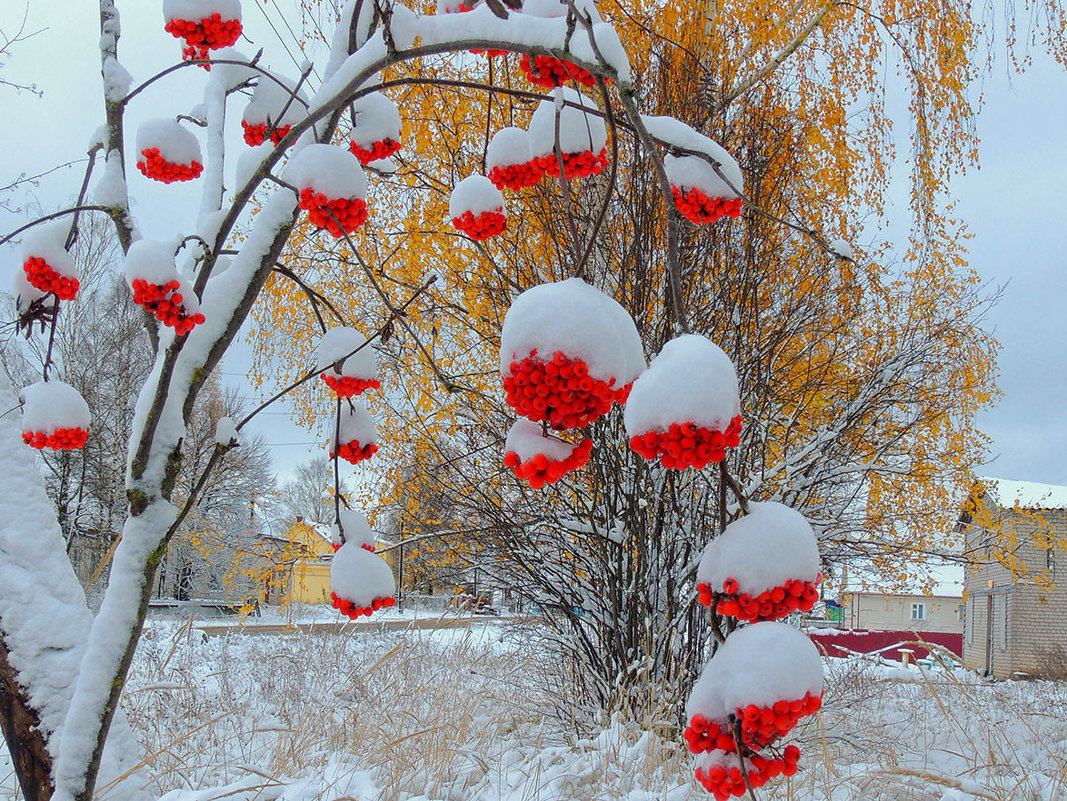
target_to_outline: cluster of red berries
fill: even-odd
[[[183,295],[177,291],[180,285],[178,280],[173,280],[164,285],[153,284],[144,279],[135,279],[131,282],[134,302],[153,313],[158,320],[168,326],[173,328],[178,336],[184,336],[197,325],[205,322],[203,313],[188,314],[183,302]]]
[[[712,223],[723,217],[738,217],[741,212],[743,202],[740,198],[728,199],[717,197],[710,197],[699,189],[693,188],[684,193],[676,187],[672,187],[672,193],[676,207],[682,215],[695,224],[707,224]]]
[[[601,150],[600,155],[594,155],[590,150],[573,153],[562,153],[565,177],[569,180],[599,174],[609,166],[606,147]],[[544,173],[551,176],[559,176],[559,161],[554,153],[552,155],[540,157],[539,161]]]
[[[355,141],[350,141],[350,150],[358,159],[362,165],[363,165],[392,156],[400,150],[401,146],[401,141],[390,138],[374,142],[369,150],[361,148]]]
[[[692,718],[683,735],[691,752],[695,754],[717,750],[732,752],[736,751],[736,744],[733,736],[729,729],[717,721],[707,719],[704,715],[696,714]]]
[[[24,443],[36,449],[71,450],[84,447],[89,433],[87,429],[79,428],[58,428],[50,435],[43,432],[24,432],[22,436]]]
[[[818,600],[817,580],[813,581],[790,579],[783,585],[763,592],[756,596],[740,592],[737,581],[729,578],[723,582],[723,592],[719,597],[716,607],[717,614],[750,622],[777,620],[791,613],[810,611]],[[714,597],[711,587],[707,583],[698,584],[699,602],[710,607]]]
[[[203,165],[194,160],[188,165],[172,163],[162,157],[158,148],[149,148],[142,151],[143,160],[138,161],[136,167],[148,178],[166,183],[191,180],[198,178],[202,174]]]
[[[454,226],[465,233],[473,239],[479,241],[498,235],[506,229],[506,217],[501,210],[483,212],[477,215],[468,210],[452,220]]]
[[[41,257],[30,257],[23,263],[23,268],[29,283],[40,291],[47,293],[54,293],[59,300],[72,300],[76,296],[79,286],[78,278],[67,277],[57,272]]]
[[[489,172],[488,177],[498,189],[508,188],[516,191],[537,185],[541,181],[545,171],[540,159],[535,159],[526,163],[495,167]]]
[[[781,757],[769,757],[758,754],[754,754],[746,760],[747,785],[740,765],[728,767],[719,764],[708,768],[698,767],[695,773],[697,780],[719,801],[725,801],[732,796],[739,797],[744,796],[749,783],[755,790],[780,775],[793,776],[797,771],[801,752],[797,746],[791,745],[785,748]]]
[[[762,707],[752,704],[743,708],[738,707],[735,713],[741,724],[742,740],[747,747],[755,749],[762,748],[788,733],[794,728],[801,717],[813,714],[821,708],[822,694],[814,695],[809,692],[803,698],[790,701],[782,700],[776,701],[772,706]]]
[[[558,351],[548,363],[539,359],[535,350],[524,360],[510,363],[510,373],[502,379],[507,402],[519,414],[534,422],[547,421],[555,429],[581,428],[609,412],[613,403],[624,403],[629,394],[631,385],[613,389],[614,377],[606,382],[589,376],[587,363],[580,359],[573,359]]]
[[[699,427],[691,422],[673,423],[666,432],[650,432],[632,437],[630,441],[631,448],[644,458],[651,460],[659,459],[665,468],[682,470],[692,467],[701,469],[710,463],[720,462],[725,457],[725,449],[738,446],[742,423],[741,416],[736,416],[730,423],[725,432]]]
[[[371,458],[377,451],[379,447],[375,444],[369,444],[362,447],[358,440],[353,440],[348,443],[343,443],[337,448],[336,455],[340,458],[352,464],[356,464],[362,461]],[[334,458],[335,453],[332,450],[329,455],[331,459]]]
[[[584,439],[571,453],[568,457],[561,461],[548,458],[545,454],[537,454],[530,460],[523,462],[515,451],[506,452],[504,460],[505,465],[512,468],[519,479],[526,480],[533,489],[541,489],[546,483],[553,484],[567,473],[585,465],[591,453],[592,443],[591,439]]]
[[[519,66],[532,84],[549,89],[561,86],[569,79],[581,85],[591,87],[596,84],[596,78],[592,73],[570,62],[561,60],[550,56],[538,55],[534,56],[532,62],[529,55],[522,55]]]
[[[292,126],[271,127],[266,123],[251,124],[246,121],[242,120],[242,124],[244,132],[244,139],[247,144],[252,147],[258,146],[264,143],[268,137],[276,146],[289,132]]]
[[[345,233],[351,233],[360,227],[367,220],[367,210],[365,202],[358,198],[348,198],[328,199],[323,193],[315,193],[312,189],[306,188],[299,192],[299,208],[309,211],[309,221],[318,228],[327,230],[334,238],[339,238]]]
[[[215,13],[210,17],[196,21],[177,19],[169,20],[164,29],[176,38],[184,39],[187,46],[182,49],[183,60],[206,59],[210,50],[232,46],[236,43],[242,32],[242,22],[236,19],[224,20],[219,13]],[[203,64],[204,68],[210,70],[210,64]]]
[[[381,385],[380,381],[373,379],[369,380],[350,376],[341,376],[331,373],[323,373],[322,378],[329,387],[340,397],[352,397],[357,396],[367,389],[378,389]]]
[[[331,593],[332,607],[337,609],[344,615],[352,619],[356,619],[361,616],[370,616],[372,612],[377,611],[382,608],[386,608],[394,606],[397,600],[393,597],[375,598],[370,607],[359,607],[351,602],[336,595],[336,593]]]

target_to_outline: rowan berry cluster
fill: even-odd
[[[725,449],[738,446],[742,423],[741,417],[737,416],[731,420],[725,432],[696,426],[693,422],[673,423],[665,433],[652,431],[631,438],[630,445],[633,450],[646,459],[652,460],[659,458],[663,466],[670,469],[684,470],[690,467],[701,469],[710,463],[720,462],[725,457]]]
[[[739,198],[729,199],[717,197],[710,197],[696,187],[684,192],[676,187],[672,187],[672,193],[676,207],[681,214],[695,224],[707,224],[712,223],[723,217],[739,217],[744,202]]]
[[[373,378],[369,380],[350,376],[339,376],[333,373],[323,373],[321,379],[340,397],[352,397],[360,395],[364,390],[380,388],[381,382]]]
[[[546,483],[553,484],[567,473],[585,465],[591,453],[592,443],[591,439],[585,439],[563,460],[552,460],[544,454],[537,454],[530,460],[523,462],[515,451],[506,452],[504,460],[505,465],[512,468],[519,479],[526,480],[533,489],[541,489]]]
[[[392,156],[400,150],[401,146],[401,141],[390,138],[374,142],[370,149],[363,149],[354,141],[350,141],[350,150],[358,159],[362,165],[363,165]]]
[[[189,316],[184,305],[184,296],[177,291],[181,285],[178,280],[173,280],[164,285],[153,284],[143,279],[135,279],[131,282],[134,302],[153,313],[156,318],[165,325],[173,328],[178,336],[185,335],[197,325],[205,321],[204,315],[198,312]]]
[[[747,747],[755,749],[762,748],[788,733],[794,728],[801,717],[813,714],[821,708],[822,694],[816,695],[809,692],[803,698],[790,701],[782,700],[777,701],[771,706],[763,707],[753,704],[735,709],[735,714],[740,722],[743,742]]]
[[[488,211],[475,215],[469,210],[452,220],[454,226],[465,233],[473,239],[479,241],[498,235],[506,229],[506,217],[500,209],[493,211]]]
[[[57,428],[51,435],[43,432],[24,432],[22,436],[24,443],[38,449],[69,450],[78,449],[84,447],[89,433],[87,429],[79,428]]]
[[[43,257],[30,257],[24,261],[23,268],[29,283],[37,289],[46,293],[54,293],[59,300],[72,300],[76,296],[79,286],[78,279],[62,275],[54,270]]]
[[[569,180],[598,174],[608,167],[607,150],[605,146],[598,155],[594,155],[590,150],[572,153],[562,153],[565,177]],[[552,176],[559,176],[559,161],[556,155],[541,156],[538,161],[545,174]]]
[[[336,456],[352,464],[356,464],[362,461],[371,458],[377,451],[379,447],[375,444],[368,444],[362,447],[358,440],[353,440],[347,443],[342,443],[337,449]],[[335,455],[334,450],[329,453],[331,460]]]
[[[784,584],[756,595],[740,593],[738,582],[732,578],[723,581],[723,592],[719,596],[716,606],[717,613],[727,617],[734,617],[747,622],[754,622],[780,619],[791,613],[810,611],[818,600],[817,580],[812,582],[793,578]],[[714,596],[711,586],[703,582],[698,584],[699,602],[706,606],[711,606]]]
[[[797,771],[801,752],[797,746],[791,745],[784,749],[782,757],[768,757],[757,753],[746,759],[746,771],[749,783],[754,789],[763,786],[768,781],[780,775],[793,776]],[[740,797],[745,795],[748,786],[742,773],[740,765],[728,767],[722,765],[716,765],[705,769],[701,766],[696,769],[696,779],[719,801],[725,801],[732,796]]]
[[[226,20],[217,12],[210,17],[196,21],[177,19],[169,20],[164,29],[176,38],[184,39],[187,46],[182,49],[183,60],[206,59],[210,50],[233,46],[242,34],[242,22],[236,19]],[[210,64],[203,64],[204,68],[210,70]]]
[[[148,148],[142,151],[143,159],[138,161],[136,167],[148,178],[166,183],[191,180],[198,178],[202,174],[203,165],[194,160],[188,165],[172,163],[162,157],[158,148]]]
[[[494,167],[489,173],[488,177],[498,189],[508,188],[517,191],[537,185],[544,175],[544,168],[538,158],[526,163]]]
[[[242,120],[242,125],[244,132],[244,139],[247,144],[252,147],[258,146],[264,143],[268,137],[276,145],[289,133],[291,126],[272,127],[265,123],[252,124]]]
[[[728,727],[717,721],[709,720],[703,715],[697,714],[692,718],[683,735],[691,752],[695,754],[717,750],[732,752],[736,751],[736,743]]]
[[[367,210],[365,202],[358,198],[348,198],[328,199],[323,193],[315,193],[312,189],[306,188],[299,192],[299,208],[309,211],[309,221],[318,228],[327,230],[334,238],[341,238],[344,233],[351,233],[360,227],[367,219]]]
[[[535,55],[532,60],[529,55],[524,54],[520,61],[520,68],[532,84],[549,89],[561,86],[569,79],[580,85],[591,87],[596,84],[596,78],[592,73],[570,62],[558,59],[551,56]]]
[[[503,379],[507,402],[519,414],[534,422],[546,421],[555,429],[581,428],[609,412],[613,403],[625,403],[631,384],[615,389],[613,376],[607,382],[590,377],[587,364],[582,359],[573,359],[558,351],[548,363],[538,358],[535,350],[525,359],[511,363],[509,373]]]
[[[394,606],[397,600],[393,597],[375,598],[369,607],[358,607],[353,603],[336,595],[336,593],[331,593],[332,606],[337,609],[344,615],[352,619],[356,619],[361,616],[370,616],[372,612],[377,611],[382,608],[386,608]]]

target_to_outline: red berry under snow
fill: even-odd
[[[746,622],[754,622],[780,619],[794,612],[807,612],[813,608],[819,597],[816,581],[789,580],[785,584],[765,591],[756,596],[738,592],[736,581],[727,580],[716,604],[717,613],[724,616],[737,618]],[[713,599],[713,593],[709,584],[698,584],[699,602],[706,606],[710,606]]]
[[[614,403],[625,402],[631,385],[616,388],[614,378],[604,381],[591,377],[586,362],[581,359],[572,359],[562,352],[555,353],[550,361],[545,362],[533,350],[526,359],[511,363],[509,374],[502,377],[507,403],[521,415],[534,422],[546,421],[555,429],[581,428],[608,413]]]
[[[596,84],[596,78],[592,73],[568,61],[561,60],[551,56],[541,55],[534,56],[532,61],[530,55],[524,54],[520,61],[520,68],[531,83],[548,89],[552,89],[563,85],[568,79],[590,88]]]
[[[173,328],[178,336],[185,335],[197,325],[205,321],[204,315],[199,312],[189,313],[184,303],[185,297],[179,292],[180,282],[176,280],[171,281],[164,285],[153,284],[144,279],[133,279],[131,283],[134,302],[153,313],[156,318],[165,325]]]
[[[75,277],[68,277],[57,272],[44,258],[31,256],[24,261],[23,267],[27,280],[32,286],[45,293],[53,293],[61,300],[72,300],[76,296],[79,286],[79,280]]]
[[[476,241],[481,241],[500,234],[506,229],[507,217],[498,209],[497,211],[488,211],[475,215],[470,211],[465,211],[461,216],[453,218],[453,225]]]
[[[352,440],[346,443],[342,443],[337,449],[336,453],[337,457],[349,462],[355,464],[370,458],[377,452],[378,448],[377,444],[373,444],[361,445],[358,440]],[[332,447],[329,454],[331,459],[334,457],[335,453]]]
[[[367,389],[377,389],[381,387],[381,383],[376,379],[367,380],[360,378],[324,373],[321,377],[328,386],[340,397],[352,397],[357,396]]]
[[[695,776],[701,785],[719,801],[725,801],[731,797],[741,797],[746,794],[748,785],[755,789],[763,786],[770,780],[780,775],[791,776],[797,772],[800,752],[796,745],[790,745],[783,752],[782,757],[769,757],[759,754],[754,754],[744,759],[745,772],[743,775],[740,761],[735,755],[716,755],[696,767]],[[745,773],[749,781],[746,785]]]
[[[194,160],[188,165],[171,163],[164,159],[160,154],[159,148],[148,148],[142,151],[142,159],[138,161],[136,166],[146,177],[166,183],[191,180],[198,178],[202,173],[204,165]]]
[[[333,607],[337,609],[344,615],[352,619],[356,619],[361,616],[369,616],[374,612],[380,609],[392,607],[397,603],[395,597],[377,597],[372,601],[370,606],[364,607],[360,607],[349,601],[339,597],[336,593],[331,593],[331,602]]]
[[[512,468],[517,477],[528,482],[533,489],[540,489],[546,484],[553,484],[568,473],[585,465],[591,452],[592,444],[591,439],[584,439],[581,443],[574,447],[570,455],[560,461],[539,453],[524,462],[516,451],[506,451],[504,461],[507,466]]]
[[[742,423],[741,416],[736,416],[730,423],[725,431],[721,431],[700,427],[690,422],[674,423],[666,432],[651,432],[631,437],[630,443],[632,450],[650,461],[659,458],[663,467],[681,470],[691,468],[701,469],[710,463],[717,463],[725,457],[725,449],[738,446]]]
[[[609,166],[606,147],[601,149],[599,155],[595,155],[589,150],[571,153],[562,153],[565,177],[569,180],[598,174]],[[539,164],[545,174],[552,176],[559,176],[559,159],[553,154],[539,158]]]
[[[265,123],[261,123],[255,124],[242,120],[242,124],[244,132],[244,139],[247,145],[254,147],[261,145],[269,138],[276,146],[289,132],[292,126],[288,125],[277,127],[272,127]]]
[[[89,433],[87,429],[77,428],[57,428],[51,435],[44,432],[23,432],[23,442],[37,449],[70,450],[84,447]]]
[[[777,701],[771,706],[763,707],[752,704],[735,710],[735,715],[740,722],[743,742],[747,747],[755,749],[763,748],[789,733],[797,724],[801,717],[814,714],[821,708],[822,694],[807,693],[803,698]]]
[[[686,192],[672,185],[671,189],[675,204],[680,213],[695,224],[710,224],[723,217],[736,217],[740,215],[743,203],[741,198],[710,197],[698,188],[692,188]]]
[[[501,129],[495,133],[487,149],[486,164],[488,179],[499,189],[506,187],[516,191],[536,185],[544,176],[544,168],[539,158],[533,158],[528,132],[520,128],[512,126]]]
[[[400,141],[392,139],[384,139],[386,140],[375,141],[369,149],[362,148],[354,141],[350,142],[350,150],[359,160],[363,165],[392,156],[400,150],[402,145]]]
[[[516,191],[537,185],[544,176],[545,171],[540,159],[533,159],[525,163],[494,167],[488,172],[488,177],[499,189],[508,188]]]
[[[342,237],[344,233],[351,233],[358,229],[367,220],[367,210],[365,202],[359,198],[344,198],[330,199],[321,193],[316,193],[310,189],[302,189],[299,196],[299,208],[309,211],[309,219],[312,224],[321,229],[325,229],[336,238]]]
[[[197,20],[190,20],[175,18],[168,21],[164,29],[176,38],[185,39],[186,45],[182,51],[183,60],[207,59],[210,51],[234,45],[242,34],[242,24],[240,19],[224,19],[222,14],[215,13],[208,17]],[[202,64],[205,69],[210,70],[210,64]]]

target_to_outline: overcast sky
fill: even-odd
[[[989,325],[1002,344],[999,382],[1003,395],[998,405],[980,416],[980,428],[992,437],[992,459],[983,472],[999,477],[1067,485],[1067,315],[1064,311],[1067,282],[1067,132],[1067,75],[1040,54],[1026,74],[1009,78],[1003,62],[983,83],[986,102],[978,123],[981,145],[981,167],[953,183],[952,194],[974,237],[970,242],[970,263],[991,286],[1006,285],[1001,302],[989,315]],[[96,3],[80,0],[32,3],[26,28],[43,32],[14,48],[12,58],[0,68],[0,78],[17,83],[34,83],[45,95],[41,98],[0,86],[0,104],[5,118],[0,130],[0,187],[22,173],[31,175],[84,156],[87,143],[101,120]],[[125,10],[120,58],[137,82],[177,58],[179,44],[162,31],[161,2],[120,2]],[[132,171],[129,185],[140,203],[135,209],[146,237],[166,238],[176,233],[173,216],[196,208],[199,196],[197,186],[155,184]],[[266,65],[290,75],[297,72],[294,61],[303,60],[273,5],[245,2],[245,27],[254,44],[239,43],[248,54],[264,46]],[[187,110],[198,101],[205,77],[197,70],[187,70],[143,95],[132,107],[131,135],[140,120]],[[320,449],[308,432],[290,424],[283,413],[263,418],[258,430],[275,448],[275,463],[280,472]],[[29,194],[16,198],[24,206],[35,200],[47,211],[58,207],[76,191],[83,170],[80,165],[51,175]],[[10,37],[18,27],[26,7],[16,0],[0,1],[0,28]],[[244,347],[222,364],[227,382],[240,386],[251,357]],[[0,286],[8,287],[17,262],[17,249],[0,249]],[[25,217],[0,213],[0,235],[18,225]],[[281,34],[274,32],[265,18],[268,12]],[[908,212],[901,202],[894,212],[903,217]],[[278,0],[281,8],[292,7],[292,0]]]

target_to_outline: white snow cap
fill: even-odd
[[[570,87],[562,87],[555,90],[557,98],[561,96],[565,105],[560,109],[559,130],[560,147],[563,153],[576,153],[588,151],[598,155],[607,144],[607,130],[603,119],[595,113],[588,113],[582,109],[598,112],[598,106],[591,100]],[[554,153],[556,125],[556,103],[554,99],[546,99],[539,104],[530,119],[528,133],[531,152],[535,157],[547,156]]]
[[[140,239],[131,244],[126,256],[124,272],[128,284],[132,286],[132,282],[137,279],[145,279],[148,283],[162,286],[179,278],[175,260],[176,243],[172,241],[163,241]]]
[[[379,556],[361,547],[359,543],[349,539],[334,555],[331,562],[331,585],[333,593],[359,607],[369,607],[375,599],[393,597],[395,593],[395,580],[391,569],[387,562]]]
[[[562,462],[569,457],[577,446],[571,444],[553,436],[545,436],[540,425],[520,417],[512,426],[507,436],[504,449],[505,453],[513,452],[517,454],[521,462],[526,462],[541,454],[553,461]]]
[[[855,253],[850,243],[846,239],[839,238],[829,242],[829,247],[832,253],[839,258],[851,261],[855,261]]]
[[[642,120],[653,137],[675,148],[703,153],[719,164],[721,172],[738,191],[743,191],[743,175],[737,162],[725,149],[713,140],[673,117],[661,116],[642,116]],[[696,187],[710,197],[733,199],[739,196],[715,171],[710,163],[701,157],[688,155],[678,156],[669,155],[664,159],[670,183],[684,192]]]
[[[347,148],[326,144],[315,143],[301,148],[293,157],[283,172],[284,179],[301,190],[309,188],[316,193],[321,193],[331,200],[357,198],[364,201],[367,194],[367,177],[359,161]]]
[[[699,335],[686,334],[669,341],[653,360],[650,367],[634,383],[625,407],[624,424],[628,437],[669,430],[671,424],[689,422],[708,429],[725,431],[731,420],[740,413],[738,382],[733,364],[725,353],[707,338]]]
[[[211,81],[220,83],[228,93],[242,84],[258,76],[260,72],[244,65],[217,63],[221,61],[235,61],[249,63],[249,59],[245,54],[233,47],[218,49],[212,57]]]
[[[229,446],[231,442],[238,440],[238,433],[235,421],[230,417],[221,417],[216,424],[215,439],[215,443],[225,446]]]
[[[25,271],[19,269],[14,272],[14,283],[13,290],[16,296],[17,312],[22,313],[29,309],[30,305],[41,298],[45,297],[46,293],[38,289],[29,283]]]
[[[764,708],[780,700],[794,701],[803,698],[806,694],[819,695],[823,689],[823,668],[817,648],[808,637],[793,627],[778,622],[760,622],[737,630],[729,635],[706,666],[694,690],[708,686],[716,687],[726,709],[732,711],[753,704]],[[703,693],[698,700],[705,701]],[[695,706],[692,696],[689,703]]]
[[[91,416],[88,405],[78,392],[69,384],[60,381],[37,382],[24,388],[20,394],[23,401],[22,429],[24,433],[44,433],[50,435],[61,429],[89,429]]]
[[[484,212],[502,212],[504,203],[503,195],[487,177],[478,174],[474,174],[465,178],[456,185],[451,194],[449,204],[449,217],[454,218],[460,217],[469,210],[475,217]]]
[[[78,266],[64,246],[70,230],[70,222],[61,220],[36,226],[28,232],[23,239],[21,253],[23,262],[32,257],[41,258],[58,274],[70,278],[77,278],[80,272]]]
[[[347,400],[341,403],[340,422],[340,442],[344,445],[356,440],[361,447],[378,442],[376,427],[373,417],[365,405],[360,400],[353,400],[350,405]],[[330,427],[331,443],[331,450],[334,443],[335,423],[331,423]]]
[[[393,101],[379,92],[374,92],[360,98],[353,103],[354,126],[349,138],[361,149],[370,150],[374,143],[388,139],[399,141],[401,137],[402,122],[399,112]]]
[[[550,360],[557,351],[585,361],[593,378],[606,381],[614,378],[613,388],[621,388],[635,379],[646,367],[641,339],[629,313],[612,298],[578,278],[571,278],[563,281],[539,285],[523,292],[514,301],[506,314],[501,334],[500,368],[503,375],[509,375],[512,361],[525,359],[534,350],[543,361]]]
[[[722,723],[726,721],[728,713],[734,710],[728,710],[722,698],[721,690],[718,683],[719,678],[708,666],[701,674],[691,691],[686,706],[686,721],[690,721],[696,715],[703,715],[707,720]]]
[[[328,330],[319,341],[316,351],[315,367],[319,371],[347,356],[342,365],[341,373],[336,375],[375,381],[378,377],[377,354],[371,345],[364,347],[356,353],[352,353],[367,341],[364,335],[356,329],[349,327],[335,327]]]
[[[297,86],[294,82],[276,75],[272,77],[260,73],[252,99],[243,113],[243,121],[251,125],[263,124],[269,121],[277,127],[295,124],[306,116],[306,96],[302,89],[295,94],[305,103],[291,97]]]
[[[533,157],[531,152],[529,136],[524,129],[517,127],[507,127],[498,131],[493,137],[488,147],[486,157],[486,168],[490,171],[497,167],[504,167],[525,164],[531,161]]]
[[[343,509],[339,513],[341,528],[344,534],[346,543],[350,543],[358,547],[366,546],[375,547],[376,538],[370,527],[369,523],[363,512],[357,509]],[[333,543],[340,543],[336,523],[332,528]]]
[[[706,583],[716,592],[721,591],[724,581],[730,577],[738,582],[739,592],[755,595],[780,586],[791,580],[814,581],[820,570],[818,545],[814,531],[802,514],[786,505],[775,502],[750,503],[750,513],[729,524],[723,533],[706,545],[697,572],[697,583]]]
[[[241,8],[239,0],[163,0],[163,11],[165,23],[177,19],[196,22],[210,17],[217,12],[222,20],[241,20]]]
[[[460,13],[462,7],[466,6],[468,10],[476,4],[479,0],[437,0],[437,14],[445,14]]]
[[[195,135],[174,119],[161,118],[145,121],[138,129],[136,139],[136,148],[139,155],[149,148],[157,148],[161,157],[169,163],[189,166],[194,162],[203,163],[200,145]]]

